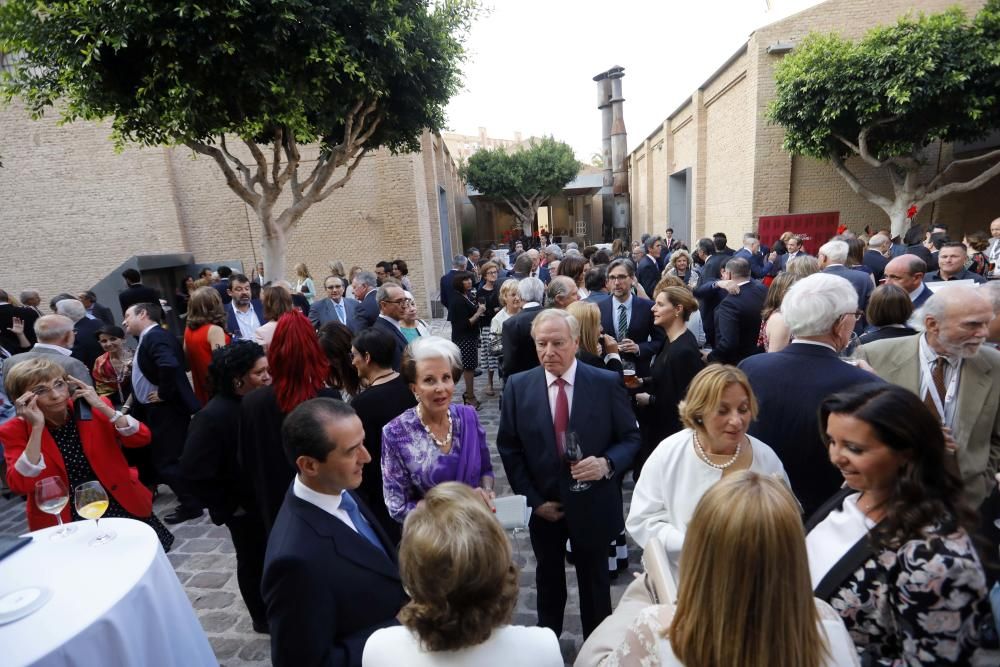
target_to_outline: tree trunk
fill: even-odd
[[[911,200],[911,195],[908,193],[897,193],[896,199],[892,206],[885,211],[889,218],[891,223],[891,232],[893,237],[899,236],[901,241],[910,225],[910,220],[907,215],[907,211]],[[902,197],[906,197],[905,202]]]
[[[262,259],[264,266],[265,281],[286,280],[286,265],[287,235],[277,228],[272,231],[265,231],[261,244]]]

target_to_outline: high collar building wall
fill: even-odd
[[[79,122],[59,127],[52,119],[34,121],[17,105],[0,112],[0,137],[25,137],[20,143],[3,142],[4,167],[0,187],[0,229],[3,235],[4,260],[0,265],[0,287],[14,293],[29,287],[41,290],[44,302],[57,292],[87,289],[132,255],[186,251],[194,254],[196,263],[239,258],[248,272],[260,256],[261,232],[255,214],[232,193],[214,161],[183,149],[129,147],[119,154],[112,148],[109,125]],[[291,269],[298,262],[306,263],[318,285],[327,274],[331,259],[371,269],[378,260],[406,259],[421,314],[428,316],[437,291],[437,277],[444,269],[441,211],[443,205],[448,222],[447,238],[452,249],[461,248],[460,211],[467,198],[451,157],[440,138],[424,132],[419,153],[392,156],[388,151],[376,151],[365,157],[346,186],[307,212],[291,235],[287,255],[288,281],[296,282]],[[304,148],[305,167],[309,169],[317,151]]]

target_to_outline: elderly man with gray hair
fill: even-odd
[[[102,326],[101,321],[87,317],[86,308],[82,302],[76,299],[64,299],[56,302],[56,313],[69,317],[74,323],[74,330],[75,338],[71,353],[73,357],[79,359],[87,369],[93,369],[95,362],[104,352],[98,339],[99,332]]]
[[[522,302],[522,311],[505,321],[502,330],[502,342],[503,356],[501,368],[505,377],[536,367],[538,363],[531,334],[531,327],[534,320],[543,309],[543,303],[545,296],[545,285],[539,278],[527,277],[520,280],[518,284],[518,294]]]
[[[376,275],[369,271],[362,271],[356,274],[352,282],[352,287],[354,294],[358,301],[358,307],[356,313],[356,332],[374,325],[380,311],[376,295],[378,285]]]
[[[889,262],[892,249],[892,243],[888,236],[879,233],[872,236],[868,241],[867,248],[863,257],[863,261],[864,265],[871,269],[876,283],[880,283],[884,276],[886,264]]]
[[[34,324],[34,332],[38,342],[28,351],[8,357],[3,363],[3,376],[7,378],[10,368],[21,362],[40,357],[53,361],[63,367],[67,374],[89,385],[93,385],[90,372],[81,361],[71,356],[75,337],[73,321],[64,315],[46,315],[37,319]]]
[[[1000,352],[984,345],[994,313],[992,304],[984,289],[964,286],[946,286],[937,291],[926,301],[921,312],[925,332],[919,335],[869,343],[860,348],[857,355],[866,360],[883,379],[908,389],[919,396],[950,432],[949,443],[963,481],[966,498],[973,507],[978,507],[996,485],[993,478],[1000,468]]]
[[[849,252],[848,244],[841,240],[831,240],[821,246],[818,252],[818,258],[821,270],[825,273],[839,276],[849,281],[855,289],[858,295],[858,307],[862,313],[866,310],[871,294],[876,286],[873,277],[845,265]],[[862,334],[867,323],[863,314],[855,328],[855,333]]]
[[[742,361],[739,366],[748,376],[759,406],[758,416],[747,432],[771,446],[784,465],[793,490],[808,517],[842,485],[843,478],[827,457],[819,429],[817,411],[820,402],[829,395],[859,384],[880,381],[875,375],[843,360],[838,356],[848,346],[859,312],[856,292],[848,281],[838,276],[818,273],[799,280],[789,290],[782,303],[782,313],[793,335],[792,343],[779,352],[755,355]]]

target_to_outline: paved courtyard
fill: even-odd
[[[195,610],[221,664],[227,667],[270,665],[270,648],[268,636],[255,633],[237,586],[235,553],[227,528],[213,525],[206,512],[202,518],[172,527],[176,540],[168,557]],[[533,625],[536,621],[535,608],[534,561],[527,533],[514,537],[515,558],[521,569],[521,590],[513,620],[514,624]],[[497,476],[497,492],[499,496],[508,495],[510,491],[495,445],[499,419],[498,398],[485,396],[486,378],[485,374],[476,379],[476,392],[482,402],[480,417],[493,451],[493,463]],[[567,664],[571,663],[582,640],[574,569],[568,565],[567,576],[570,592],[561,644]],[[27,531],[22,498],[0,499],[0,534],[21,534]],[[612,596],[615,604],[632,577],[631,572],[639,570],[639,550],[629,542],[630,572],[621,574],[613,583]],[[162,517],[174,506],[174,497],[164,485],[153,509]],[[430,322],[433,332],[448,336],[449,326],[443,319]],[[626,509],[631,496],[632,482],[624,484]],[[460,386],[455,395],[460,401]]]

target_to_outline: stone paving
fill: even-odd
[[[220,663],[226,667],[255,667],[270,665],[270,645],[268,636],[255,633],[237,586],[235,553],[226,527],[212,524],[206,513],[202,518],[170,527],[177,538],[168,557],[196,612]],[[514,537],[515,558],[521,569],[521,589],[513,620],[514,624],[533,625],[538,621],[535,612],[534,558],[526,532]],[[492,462],[497,475],[497,495],[507,495],[511,492],[494,445],[499,421],[498,397],[485,396],[486,373],[476,379],[476,392],[482,402],[480,417],[493,451]],[[569,593],[563,634],[560,641],[567,664],[571,663],[582,641],[575,572],[570,565],[566,570]],[[22,499],[14,497],[0,500],[0,534],[22,534],[27,531]],[[621,574],[613,583],[612,592],[613,604],[617,602],[631,578],[631,572],[638,572],[640,552],[630,540],[629,545],[630,572]],[[164,485],[153,509],[161,518],[174,506],[174,497]],[[433,320],[430,324],[432,332],[448,337],[450,326],[445,320]],[[626,510],[631,496],[632,484],[629,480],[624,487]],[[460,385],[454,394],[459,401],[463,389]]]

